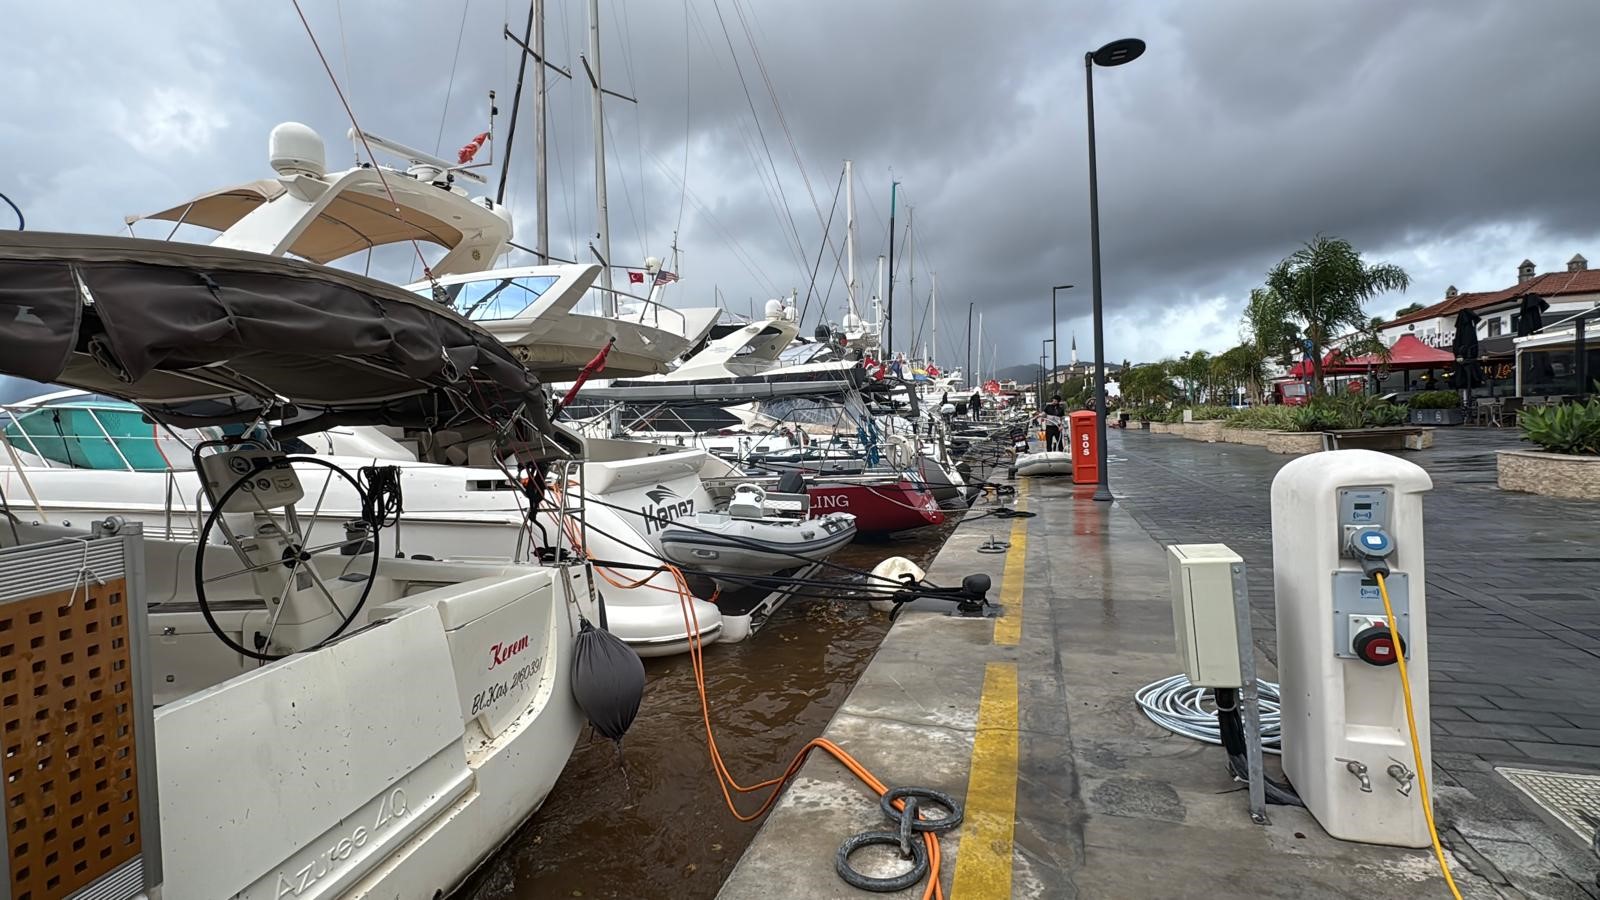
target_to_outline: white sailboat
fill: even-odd
[[[96,848],[61,840],[52,848],[77,886],[109,897],[110,883],[167,899],[389,897],[429,900],[449,893],[542,804],[576,741],[583,718],[573,694],[575,632],[597,614],[586,566],[559,552],[546,564],[517,565],[394,557],[383,489],[368,487],[361,530],[323,526],[318,487],[270,446],[218,449],[202,456],[211,510],[197,540],[146,537],[130,568],[96,549],[138,525],[113,516],[98,524],[37,521],[27,503],[11,503],[0,518],[0,600],[25,604],[62,577],[74,597],[56,615],[83,625],[52,629],[50,657],[61,665],[28,676],[53,697],[81,678],[94,692],[83,705],[58,703],[22,737],[39,759],[10,787],[39,797],[39,827],[73,834],[68,790],[99,801],[144,803],[144,814],[116,819],[129,860],[107,873]],[[488,333],[395,287],[313,265],[237,251],[115,238],[28,233],[0,245],[0,275],[36,315],[0,321],[0,372],[134,401],[153,421],[176,428],[211,428],[281,413],[284,436],[296,421],[331,419],[345,425],[454,423],[466,435],[488,438],[515,421],[526,457],[556,467],[577,445],[544,424],[538,385]],[[78,767],[120,760],[95,782],[68,779],[64,736],[82,728],[110,740],[79,743]],[[101,618],[100,606],[126,602],[129,615]],[[391,325],[380,338],[363,324],[375,314]],[[23,283],[22,271],[69,276]],[[103,715],[130,727],[106,730]],[[119,706],[91,702],[103,693]]]

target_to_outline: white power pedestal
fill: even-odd
[[[1359,529],[1381,528],[1393,543],[1386,582],[1404,647],[1423,761],[1431,761],[1422,497],[1433,485],[1423,468],[1393,456],[1363,449],[1314,453],[1288,462],[1275,477],[1271,490],[1278,661],[1281,688],[1283,769],[1308,809],[1331,836],[1345,840],[1405,847],[1428,847],[1431,842],[1418,793],[1402,688],[1376,579],[1367,577],[1349,545]]]

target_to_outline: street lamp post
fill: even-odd
[[[1093,497],[1095,501],[1109,502],[1114,498],[1109,487],[1107,465],[1107,405],[1105,391],[1104,346],[1097,176],[1092,75],[1094,66],[1114,67],[1136,60],[1146,50],[1145,42],[1134,38],[1125,38],[1108,43],[1097,50],[1085,54],[1087,113],[1087,130],[1092,271],[1093,334],[1095,357],[1095,392],[1097,412],[1098,483]]]
[[[1059,346],[1057,328],[1057,295],[1060,291],[1072,289],[1073,285],[1067,284],[1052,287],[1052,332],[1051,336],[1052,346],[1052,367],[1051,378],[1053,383],[1059,368]]]
[[[1046,344],[1052,345],[1052,354],[1054,351],[1054,338],[1047,338],[1041,341],[1041,374],[1039,392],[1039,406],[1042,411],[1046,401],[1045,384],[1052,373],[1046,374],[1044,367],[1049,357],[1045,352],[1044,348]]]

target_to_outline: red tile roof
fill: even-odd
[[[1537,276],[1530,280],[1499,291],[1464,293],[1384,323],[1384,328],[1435,318],[1452,316],[1463,309],[1479,309],[1518,299],[1527,294],[1537,294],[1548,299],[1562,295],[1600,293],[1600,269],[1586,269],[1575,272],[1555,272]]]

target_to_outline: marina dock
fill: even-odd
[[[1334,841],[1304,809],[1269,806],[1270,825],[1252,824],[1242,786],[1227,775],[1222,749],[1170,734],[1148,721],[1132,700],[1137,688],[1176,672],[1164,542],[1197,540],[1196,531],[1233,545],[1248,561],[1260,675],[1275,680],[1266,484],[1281,461],[1258,449],[1199,444],[1136,432],[1113,437],[1111,478],[1119,502],[1094,503],[1091,489],[1060,478],[1021,480],[1016,503],[1036,518],[974,521],[957,529],[929,571],[929,581],[951,585],[970,573],[989,573],[1005,615],[997,619],[958,619],[926,600],[906,609],[825,733],[891,787],[913,785],[947,793],[965,803],[965,822],[942,837],[941,885],[954,898],[1317,897],[1416,897],[1449,895],[1430,852]],[[1570,719],[1536,733],[1541,741],[1475,743],[1464,735],[1498,729],[1472,716],[1501,706],[1464,699],[1474,665],[1485,682],[1501,679],[1511,708],[1522,692],[1539,711],[1555,708],[1533,696],[1567,682],[1569,715],[1595,714],[1568,675],[1593,662],[1579,632],[1553,628],[1510,635],[1525,652],[1517,660],[1483,656],[1463,625],[1486,627],[1470,596],[1445,596],[1469,577],[1455,568],[1484,536],[1464,528],[1457,546],[1436,556],[1428,578],[1442,584],[1434,613],[1435,792],[1444,844],[1464,897],[1596,897],[1596,861],[1570,833],[1493,771],[1495,763],[1579,768],[1600,762],[1600,755]],[[835,761],[815,754],[791,785],[718,895],[721,899],[859,897],[834,871],[834,857],[844,839],[860,832],[893,830],[870,791]],[[1419,461],[1441,471],[1431,503],[1452,511],[1474,499],[1471,474],[1482,449],[1445,445]],[[905,869],[891,849],[873,847],[852,857],[860,870],[881,876]],[[1520,515],[1595,514],[1541,498],[1515,498]],[[991,534],[1012,544],[1004,555],[976,552]],[[1573,560],[1558,576],[1580,578],[1596,561]],[[1248,502],[1212,505],[1226,490]],[[1246,479],[1260,480],[1255,491],[1236,492]],[[891,896],[921,897],[921,885]]]

